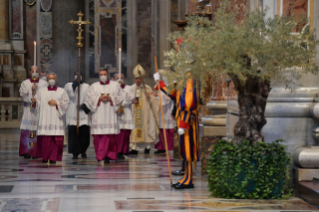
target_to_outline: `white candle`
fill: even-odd
[[[119,48],[119,79],[121,79],[121,48]]]
[[[34,72],[36,72],[36,43],[34,40]]]

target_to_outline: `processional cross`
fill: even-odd
[[[77,132],[79,135],[79,124],[80,106],[80,84],[81,78],[80,74],[81,68],[81,49],[83,46],[82,40],[84,39],[82,36],[82,32],[84,32],[83,28],[82,30],[82,25],[88,25],[92,24],[89,20],[85,21],[82,21],[82,17],[85,15],[80,12],[77,14],[79,18],[79,20],[77,21],[72,20],[68,22],[73,25],[74,24],[78,24],[79,26],[77,30],[76,31],[78,32],[78,36],[75,38],[79,41],[78,42],[76,45],[78,48],[79,63],[77,75],[77,80],[79,84],[78,88],[78,92],[77,109]]]

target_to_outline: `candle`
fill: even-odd
[[[34,40],[34,72],[36,72],[36,43]]]
[[[119,79],[121,79],[121,48],[119,48]]]

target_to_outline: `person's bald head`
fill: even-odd
[[[120,74],[116,74],[115,77],[116,82],[119,78]],[[124,74],[121,74],[121,78],[124,82],[125,81],[125,77]]]
[[[31,66],[29,73],[30,73],[30,75],[31,77],[33,72],[34,74],[34,69],[36,73],[39,73],[39,68],[36,66]]]

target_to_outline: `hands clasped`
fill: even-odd
[[[109,96],[103,95],[105,96],[100,96],[99,100],[103,102],[112,101],[111,97]]]
[[[57,102],[56,101],[52,99],[53,100],[51,100],[47,103],[51,106],[57,106]]]

